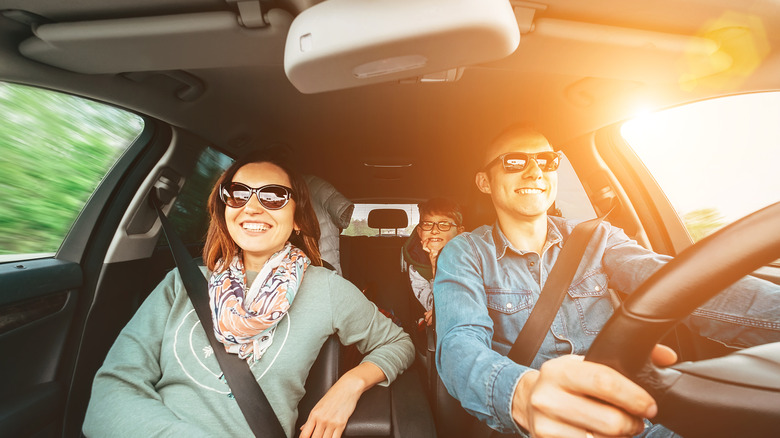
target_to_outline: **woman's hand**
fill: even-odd
[[[355,382],[346,382],[343,376],[334,384],[312,410],[306,422],[301,428],[300,438],[319,437],[329,438],[341,436],[348,420],[355,408],[359,398],[362,393]]]
[[[629,437],[642,432],[644,428],[643,418],[655,417],[658,408],[652,397],[642,388],[613,369],[601,364],[583,361],[583,357],[570,355],[546,361],[539,371],[533,370],[526,373],[520,380],[515,390],[512,403],[512,415],[514,420],[534,437],[559,436],[586,437]],[[658,366],[667,366],[676,362],[676,354],[668,347],[657,345],[651,358]]]
[[[306,422],[301,428],[300,438],[340,438],[349,418],[354,411],[358,401],[363,392],[386,379],[384,373],[375,365],[369,362],[364,362],[346,373],[334,384],[313,408]]]

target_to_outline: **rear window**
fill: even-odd
[[[341,234],[347,236],[372,236],[387,235],[410,236],[414,228],[419,221],[419,212],[417,204],[380,204],[356,203],[350,224]],[[401,229],[382,229],[370,228],[368,225],[368,214],[375,209],[398,209],[403,210],[407,213],[408,227]]]

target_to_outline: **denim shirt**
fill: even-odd
[[[438,339],[436,363],[441,378],[450,393],[471,413],[494,429],[507,433],[522,432],[511,417],[512,396],[520,378],[530,368],[516,364],[506,356],[534,306],[565,241],[578,222],[548,216],[547,238],[541,255],[513,248],[497,225],[480,227],[472,232],[460,234],[446,245],[439,257],[434,285],[434,298]],[[671,258],[651,252],[628,238],[622,230],[604,222],[599,226],[591,240],[561,306],[531,366],[537,370],[545,360],[568,354],[584,355],[614,310],[616,294],[611,289],[629,294]],[[728,345],[747,346],[780,341],[780,286],[752,277],[746,277],[708,302],[684,321],[695,332]]]

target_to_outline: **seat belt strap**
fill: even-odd
[[[600,217],[583,222],[576,226],[565,243],[551,271],[536,303],[527,321],[518,335],[508,355],[510,359],[521,365],[530,366],[538,351],[563,301],[566,291],[570,286],[588,244],[599,225],[612,210],[610,209],[607,213]]]
[[[163,212],[160,201],[154,189],[150,194],[150,199],[160,219],[162,226],[187,293],[198,316],[230,389],[255,437],[287,438],[284,430],[259,384],[252,373],[246,361],[226,351],[223,344],[217,340],[214,331],[211,311],[209,310],[208,288],[206,279]]]

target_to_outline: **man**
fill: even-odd
[[[671,432],[656,425],[644,432],[643,420],[652,418],[658,411],[654,400],[643,389],[607,366],[583,361],[582,356],[613,311],[609,288],[630,293],[670,258],[644,249],[608,223],[601,224],[592,238],[570,288],[530,368],[516,364],[505,357],[529,315],[565,241],[577,223],[545,214],[557,196],[557,168],[560,158],[542,134],[523,127],[512,127],[495,139],[487,149],[475,181],[480,191],[491,196],[498,222],[455,237],[440,254],[434,288],[438,338],[436,363],[443,383],[464,408],[496,430],[507,433],[529,433],[534,436],[566,436],[581,437],[628,436],[643,433],[650,436],[673,436]],[[699,310],[685,321],[695,332],[731,345],[747,346],[759,339],[769,342],[780,340],[780,294],[776,285],[747,277],[720,296],[738,293],[745,295],[738,308],[719,297],[706,303],[708,319]],[[652,357],[657,366],[671,365],[677,358],[669,348],[657,346]],[[739,326],[722,314],[725,308],[742,317]]]

